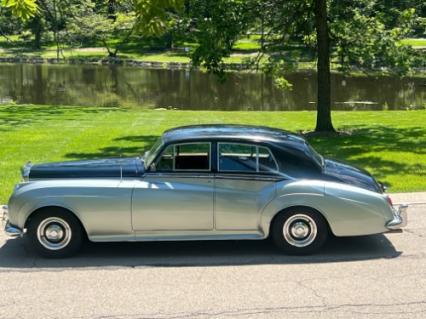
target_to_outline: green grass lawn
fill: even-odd
[[[151,62],[167,63],[189,63],[191,60],[188,52],[184,52],[184,48],[194,49],[197,45],[196,43],[188,42],[175,43],[177,49],[173,50],[163,49],[159,43],[152,42],[137,37],[133,37],[126,43],[122,47],[117,56],[124,60],[131,60]],[[39,50],[32,49],[32,38],[24,38],[18,35],[14,35],[7,38],[0,36],[0,57],[13,57],[18,56],[50,58],[57,58],[56,46],[52,43],[44,46]],[[241,38],[233,45],[233,51],[230,56],[223,59],[224,64],[242,63],[246,63],[253,59],[259,53],[260,47],[260,35],[256,34],[252,34]],[[296,70],[312,70],[316,69],[316,63],[315,59],[307,49],[290,43],[288,43],[281,48],[281,54],[289,64],[292,61],[300,61],[291,66]],[[100,60],[109,56],[106,49],[99,44],[92,44],[91,46],[85,47],[72,47],[64,46],[60,58],[65,60],[74,58],[83,59],[95,59]],[[422,49],[426,47],[426,39],[420,38],[409,38],[401,40],[401,43],[409,45],[416,49]],[[331,68],[335,71],[339,70],[340,65],[337,58],[332,58]],[[111,45],[119,40],[118,39],[112,39],[108,41]],[[265,54],[261,63],[267,59],[269,55]]]
[[[414,48],[426,48],[426,38],[409,38],[401,40],[401,43],[412,46]]]
[[[118,108],[12,105],[1,105],[0,110],[0,203],[4,203],[12,191],[13,185],[20,180],[20,168],[26,161],[41,162],[64,160],[135,155],[144,153],[164,130],[175,126],[204,123],[239,123],[263,125],[295,131],[314,129],[315,113],[306,111],[300,112],[233,112],[146,110],[131,108]],[[375,112],[333,112],[333,119],[337,128],[353,132],[349,135],[315,138],[311,139],[312,145],[324,155],[346,161],[364,167],[373,173],[377,178],[390,186],[390,191],[426,191],[426,111],[377,111]]]
[[[149,43],[138,42],[138,40],[133,39],[123,46],[118,55],[120,59],[129,59],[141,61],[167,63],[171,62],[178,63],[189,63],[190,59],[189,54],[184,51],[182,47],[194,48],[196,44],[187,42],[176,44],[182,49],[176,50],[159,49],[155,50],[150,49]],[[5,37],[0,37],[0,57],[12,57],[20,55],[24,55],[30,57],[56,58],[57,54],[55,44],[45,45],[40,49],[36,50],[32,48],[31,39],[24,40],[17,35],[8,37],[8,42]],[[60,58],[68,59],[73,58],[87,59],[92,58],[100,59],[108,57],[108,53],[105,47],[95,45],[90,47],[70,47],[64,46],[61,53]],[[224,60],[225,63],[241,63],[246,59],[252,57],[253,51],[259,48],[255,35],[248,38],[242,39],[238,46],[237,52]],[[111,39],[110,43],[117,42]]]

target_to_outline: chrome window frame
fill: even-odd
[[[159,161],[160,161],[162,157],[164,152],[170,147],[172,146],[173,148],[173,157],[172,170],[168,171],[156,170],[157,173],[183,172],[211,172],[212,170],[212,142],[204,141],[193,141],[195,142],[172,143],[168,145],[166,145],[162,151],[158,156],[157,160],[155,161],[155,165],[157,165]],[[208,144],[209,146],[208,156],[209,160],[209,168],[207,169],[177,169],[175,168],[176,146],[183,145],[191,145],[193,144]]]
[[[160,136],[151,147],[148,151],[149,153],[147,157],[147,158],[142,157],[145,161],[145,167],[149,167],[152,163],[156,162],[156,158],[157,158],[159,153],[162,151],[164,144],[163,136]],[[150,153],[152,152],[154,147],[158,142],[160,144],[159,147],[155,148],[155,150],[153,150],[157,152]]]
[[[279,172],[279,167],[275,157],[269,147],[266,146],[253,143],[228,142],[217,142],[217,172],[219,173],[223,172],[228,173],[235,173],[258,174],[273,174]],[[254,171],[232,170],[222,170],[220,167],[220,144],[245,145],[257,148],[256,149],[256,170]],[[275,170],[271,170],[270,172],[266,171],[260,171],[259,168],[259,148],[263,148],[267,150],[272,159],[275,164]]]

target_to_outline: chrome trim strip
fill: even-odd
[[[274,175],[266,175],[246,174],[228,174],[230,173],[225,174],[221,173],[223,174],[218,173],[220,174],[215,174],[214,177],[218,179],[231,179],[236,180],[234,179],[243,180],[249,180],[278,181],[287,179],[289,179],[284,176]]]
[[[183,170],[178,172],[148,172],[143,175],[143,177],[149,177],[170,178],[208,178],[212,179],[214,176],[214,173],[206,174],[196,172],[192,173],[188,172],[186,174]]]
[[[22,237],[24,233],[24,231],[14,226],[13,226],[8,222],[6,222],[5,229],[5,233],[10,237]]]
[[[1,208],[1,219],[2,225],[4,225],[5,234],[11,237],[22,237],[24,233],[24,231],[15,226],[11,225],[8,219],[8,207],[7,205],[3,205]]]
[[[391,230],[394,230],[399,229],[406,226],[407,224],[407,215],[408,205],[404,204],[400,204],[397,208],[393,207],[393,219],[389,221],[386,223],[386,227]]]

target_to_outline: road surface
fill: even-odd
[[[81,254],[75,258],[60,260],[47,260],[39,258],[33,254],[23,239],[7,239],[4,233],[0,230],[0,318],[132,318],[201,318],[411,318],[426,318],[426,204],[419,203],[409,207],[409,224],[404,233],[332,239],[320,254],[308,257],[295,257],[280,255],[269,241],[248,241],[161,243],[87,244]]]

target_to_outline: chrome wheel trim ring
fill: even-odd
[[[49,250],[59,250],[64,248],[68,245],[71,240],[72,236],[72,232],[70,227],[68,223],[64,220],[58,217],[50,217],[43,220],[39,225],[37,229],[37,238],[42,246]]]
[[[285,240],[291,245],[300,248],[308,246],[313,243],[317,235],[317,226],[314,220],[310,216],[301,213],[290,216],[285,222],[283,228],[283,235]]]

